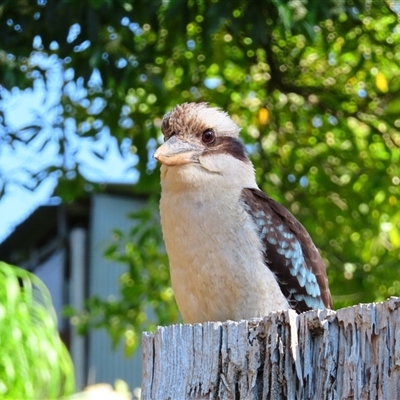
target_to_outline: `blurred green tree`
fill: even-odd
[[[43,139],[43,149],[52,141],[58,142],[60,154],[64,155],[69,145],[68,126],[74,121],[74,134],[80,137],[92,137],[94,142],[103,128],[107,126],[120,144],[129,137],[138,160],[136,167],[141,175],[134,191],[155,195],[159,194],[159,175],[150,155],[160,140],[160,122],[164,113],[178,103],[186,101],[207,101],[228,111],[243,128],[242,135],[254,162],[260,188],[288,207],[307,228],[326,261],[331,288],[336,308],[360,302],[380,301],[391,295],[400,295],[399,265],[400,261],[400,150],[400,67],[400,9],[397,2],[379,0],[339,0],[308,2],[303,0],[233,1],[215,0],[161,1],[91,0],[87,2],[38,0],[34,1],[2,1],[0,8],[0,78],[8,92],[14,85],[24,89],[39,79],[48,86],[50,62],[43,62],[43,58],[61,64],[64,79],[57,108],[57,135]],[[72,199],[84,191],[86,182],[78,159],[70,163],[55,165],[31,178],[40,183],[46,173],[60,175],[58,192],[66,199]],[[12,131],[1,108],[3,143],[30,143],[44,131],[40,120],[23,130]],[[120,278],[125,302],[114,307],[112,314],[121,317],[113,336],[119,338],[127,325],[138,327],[138,322],[128,316],[125,309],[138,305],[130,299]],[[130,256],[115,245],[108,254],[144,271],[147,263],[135,261],[136,251]],[[168,289],[168,274],[163,273],[161,282],[154,284],[153,277],[145,281],[140,290],[150,293],[154,287]],[[111,318],[107,304],[96,302],[97,315],[102,315],[99,324],[107,325]],[[137,231],[130,237],[118,239],[129,243],[137,239]],[[165,315],[175,315],[171,308]],[[2,180],[3,190],[8,181]]]

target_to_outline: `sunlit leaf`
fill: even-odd
[[[389,89],[387,80],[385,76],[382,72],[378,72],[380,73],[377,73],[375,82],[376,86],[380,91],[384,93],[388,92]]]

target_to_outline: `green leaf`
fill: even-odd
[[[57,323],[49,292],[42,282],[34,275],[25,270],[0,262],[0,340],[2,344],[2,351],[0,355],[0,391],[2,399],[55,398],[71,394],[74,389],[74,373],[71,358],[57,331]]]

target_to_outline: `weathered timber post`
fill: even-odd
[[[383,303],[364,304],[336,311],[312,311],[299,315],[291,310],[273,313],[264,318],[238,322],[210,323],[191,325],[177,325],[158,328],[155,334],[143,333],[143,371],[142,400],[224,399],[317,399],[384,399],[391,400],[400,399],[400,298],[391,298]]]

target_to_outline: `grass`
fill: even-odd
[[[74,387],[74,372],[71,358],[57,331],[57,320],[49,292],[43,283],[33,274],[23,269],[0,262],[0,398],[13,400],[20,399],[56,399],[73,393]]]

